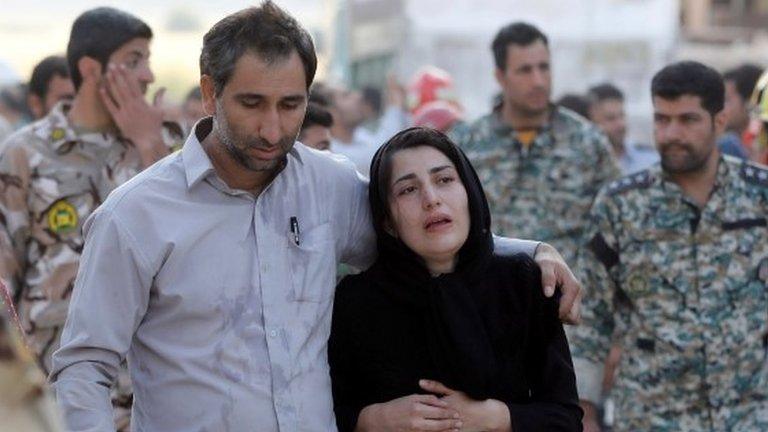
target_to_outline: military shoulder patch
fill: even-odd
[[[629,190],[649,187],[653,183],[653,178],[651,174],[647,169],[624,177],[614,181],[608,185],[607,193],[610,195],[614,195]]]
[[[763,165],[758,164],[751,162],[743,162],[741,168],[740,173],[742,178],[748,183],[768,187],[768,167]]]
[[[78,223],[78,213],[74,206],[64,199],[62,199],[55,202],[50,208],[47,213],[48,228],[54,233],[59,234],[64,234],[72,232],[76,230]]]

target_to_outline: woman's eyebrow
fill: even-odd
[[[436,167],[430,169],[428,173],[433,174],[444,170],[453,168],[452,166],[448,165],[444,165]]]
[[[412,179],[417,177],[416,176],[414,173],[410,173],[400,177],[391,184],[394,185],[401,181]]]

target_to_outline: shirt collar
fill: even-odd
[[[213,125],[211,116],[200,119],[194,126],[182,149],[182,157],[188,188],[191,188],[215,171],[210,159],[200,143],[211,133]],[[295,143],[289,152],[287,164],[291,163],[292,157],[299,163],[303,165],[303,159],[299,147],[301,144]]]
[[[214,170],[212,163],[203,148],[200,141],[205,139],[212,129],[212,117],[205,117],[195,124],[182,149],[182,157],[188,188],[191,188],[204,178]]]

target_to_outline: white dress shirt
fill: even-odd
[[[86,242],[60,349],[55,354],[52,374],[59,403],[64,412],[68,430],[114,430],[108,389],[126,353],[134,386],[133,431],[334,431],[335,427],[326,354],[334,292],[336,262],[343,261],[364,269],[372,260],[375,248],[365,184],[350,163],[296,144],[288,156],[287,165],[257,199],[247,192],[230,189],[216,174],[196,135],[192,133],[182,150],[166,158],[115,190],[84,226]],[[299,227],[297,244],[289,222],[294,216]]]

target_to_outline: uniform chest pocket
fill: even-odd
[[[335,246],[330,223],[325,223],[299,232],[299,243],[295,241],[294,234],[290,231],[286,233],[286,241],[288,245],[288,256],[290,264],[289,274],[291,281],[292,296],[291,300],[298,302],[322,302],[331,298],[334,290],[335,272],[336,261],[335,256]]]

